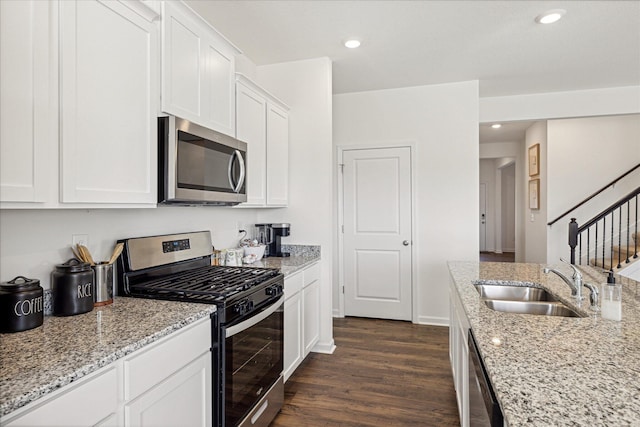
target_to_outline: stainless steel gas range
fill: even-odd
[[[280,409],[284,399],[283,368],[283,275],[276,269],[211,266],[212,245],[209,231],[189,233],[135,238],[121,240],[124,244],[123,256],[118,260],[118,295],[124,296],[215,304],[218,311],[212,315],[212,341],[211,346],[213,365],[213,424],[221,427],[242,426],[268,426]]]

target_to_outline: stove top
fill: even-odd
[[[260,285],[280,274],[278,270],[261,268],[241,267],[208,266],[194,270],[182,272],[130,286],[131,295],[165,297],[200,302],[206,302],[215,303],[229,300],[233,297]]]

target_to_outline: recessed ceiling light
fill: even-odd
[[[498,129],[501,128],[502,125],[498,123],[494,124],[493,124],[490,126],[494,129]]]
[[[347,40],[344,44],[347,48],[349,48],[353,49],[358,47],[362,44],[361,43],[359,40],[353,39],[349,39],[351,40]]]
[[[558,21],[566,14],[566,10],[560,9],[553,9],[546,12],[542,14],[537,16],[535,19],[536,22],[542,24],[547,24],[554,23]]]

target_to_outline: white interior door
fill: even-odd
[[[480,251],[486,251],[486,183],[480,183],[479,192],[479,241]]]
[[[348,150],[343,151],[344,175],[343,185],[344,209],[344,290],[345,315],[403,320],[412,320],[412,307],[411,184],[411,153],[409,147]]]

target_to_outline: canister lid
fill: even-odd
[[[90,270],[91,267],[89,263],[83,262],[75,258],[72,258],[62,264],[56,265],[56,270],[68,273],[87,271]]]
[[[23,276],[18,276],[13,279],[7,282],[0,283],[0,289],[7,292],[20,292],[37,289],[40,285],[40,281],[37,279],[30,279]]]

